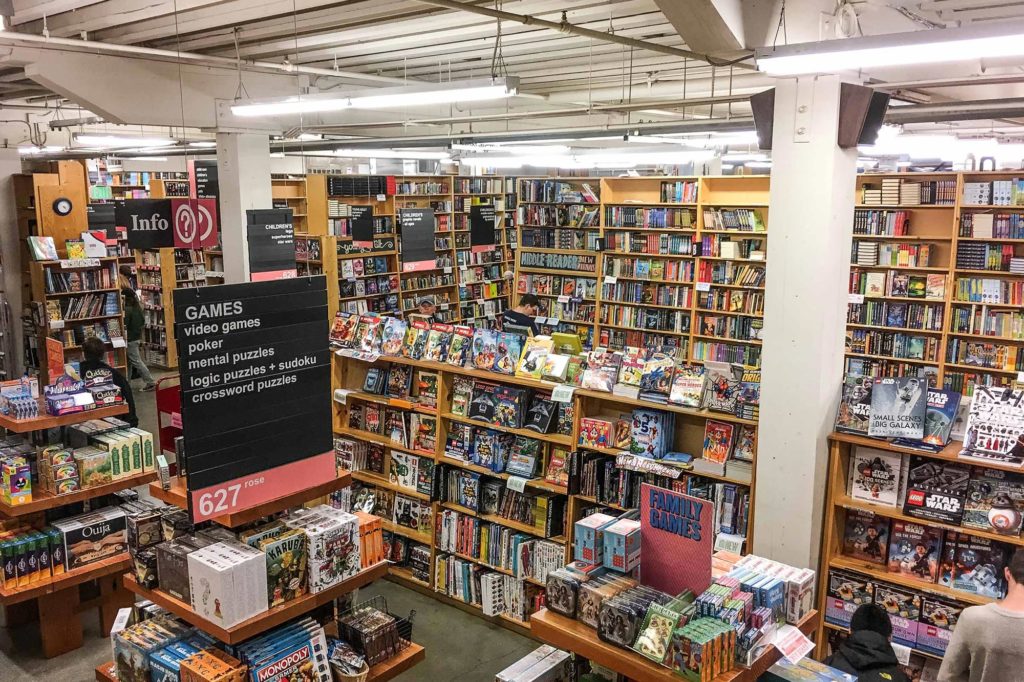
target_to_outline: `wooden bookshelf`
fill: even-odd
[[[454,249],[459,301],[458,318],[465,323],[484,323],[488,318],[492,319],[508,308],[512,282],[503,275],[514,268],[507,225],[513,212],[508,210],[508,180],[502,176],[454,176],[452,180]],[[472,251],[470,243],[470,213],[472,205],[493,206],[495,213],[495,247],[477,254]]]
[[[195,612],[190,605],[158,589],[148,589],[138,584],[131,573],[124,575],[124,583],[128,590],[161,606],[180,618],[227,644],[235,644],[285,623],[356,589],[364,586],[386,575],[388,563],[382,562],[362,570],[355,575],[319,593],[309,593],[263,612],[229,628],[218,626]]]
[[[269,501],[254,508],[215,517],[211,520],[223,526],[235,528],[324,496],[350,485],[352,476],[347,472],[340,472],[335,479],[307,489]],[[151,496],[168,504],[184,509],[188,507],[186,482],[177,476],[171,478],[169,488],[165,490],[159,481],[150,482],[149,491]]]
[[[456,250],[454,176],[438,175],[434,176],[399,176],[395,178],[396,186],[393,208],[396,229],[400,232],[401,209],[407,208],[433,209],[435,218],[435,269],[400,274],[401,286],[401,308],[407,313],[416,312],[417,300],[423,296],[433,296],[438,306],[438,315],[445,321],[456,322],[460,320],[460,301],[456,260]],[[397,270],[401,270],[400,258]],[[468,233],[461,233],[468,239]]]
[[[957,454],[962,448],[962,442],[953,441],[940,452],[932,452],[897,446],[885,440],[838,432],[834,432],[829,438],[829,458],[825,505],[825,514],[819,572],[818,599],[819,610],[823,613],[828,600],[829,571],[834,569],[866,576],[882,583],[887,583],[966,606],[993,602],[991,598],[919,579],[913,576],[888,572],[886,565],[869,562],[855,557],[844,555],[843,548],[847,514],[851,512],[870,512],[890,520],[910,522],[933,529],[935,534],[941,537],[948,531],[999,542],[1014,547],[1024,547],[1024,539],[1018,536],[1011,536],[914,517],[904,513],[902,505],[890,506],[852,498],[849,493],[851,457],[859,446],[901,455],[904,467],[909,466],[908,457],[912,455],[942,461],[959,461],[966,465],[1020,472],[1020,467],[985,465],[966,460],[958,460]],[[825,629],[843,630],[821,620],[816,639],[818,658],[825,656],[827,640]]]
[[[667,682],[680,679],[676,673],[633,651],[619,647],[599,639],[595,630],[580,622],[544,609],[531,615],[531,632],[538,639],[559,648],[570,651],[615,671],[636,682]],[[749,668],[741,667],[712,678],[712,682],[754,682],[781,658],[781,652],[774,647],[769,647]],[[812,611],[797,626],[805,635],[815,631],[819,621],[818,612]]]
[[[10,518],[30,515],[71,504],[107,495],[119,491],[137,487],[149,483],[157,478],[156,472],[150,471],[114,481],[108,484],[92,487],[70,493],[55,495],[42,491],[33,491],[33,500],[24,504],[10,505],[0,499],[0,516]]]
[[[324,275],[326,281],[329,319],[333,319],[339,307],[339,292],[338,259],[334,256],[337,252],[337,238],[332,235],[323,235],[304,233],[296,233],[294,239],[296,250],[296,266],[298,276]]]
[[[144,361],[148,364],[170,369],[177,368],[178,361],[174,330],[173,290],[181,288],[203,287],[207,285],[206,267],[209,262],[203,250],[160,248],[162,249],[136,251],[136,269],[145,320],[141,349]]]

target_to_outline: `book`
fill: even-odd
[[[369,314],[360,315],[356,333],[356,341],[358,349],[363,352],[370,353],[380,353],[381,333],[383,324],[383,320],[380,316]]]
[[[410,431],[412,438],[411,446],[413,450],[433,455],[436,447],[437,439],[437,419],[435,416],[412,413],[410,416]]]
[[[569,356],[555,353],[548,353],[544,359],[544,363],[541,372],[541,379],[559,382],[565,382],[567,370],[569,362]]]
[[[526,405],[529,400],[529,390],[522,388],[504,385],[495,386],[493,393],[494,401],[494,414],[491,423],[497,426],[511,428],[521,428],[524,420]]]
[[[894,520],[891,527],[888,557],[888,572],[904,575],[928,582],[935,583],[938,577],[939,558],[942,553],[942,532],[916,523]]]
[[[393,398],[405,399],[409,397],[411,389],[413,369],[412,365],[406,365],[393,363],[390,368],[387,374],[387,395]]]
[[[333,321],[329,336],[330,344],[345,348],[350,348],[354,345],[356,328],[358,323],[358,317],[356,314],[338,310]]]
[[[418,473],[418,469],[420,458],[414,455],[393,450],[390,451],[389,480],[391,483],[407,489],[415,489],[417,483]]]
[[[724,463],[728,458],[731,450],[734,428],[734,424],[708,419],[705,424],[702,458],[717,463]]]
[[[945,299],[945,274],[927,274],[926,279],[926,285],[925,298],[930,299],[941,300]]]
[[[403,356],[412,359],[421,359],[426,348],[430,327],[429,323],[423,319],[413,319],[408,325],[406,332],[403,350]]]
[[[449,324],[437,323],[431,324],[423,355],[424,360],[436,362],[445,362],[448,350],[453,333],[453,326]]]
[[[407,331],[408,325],[405,321],[394,317],[388,317],[385,322],[382,332],[381,345],[381,354],[391,356],[400,356],[402,353],[402,349]]]
[[[525,336],[515,333],[502,331],[497,333],[497,340],[496,353],[492,370],[502,374],[513,375],[521,357]]]
[[[1010,554],[1008,547],[1002,543],[991,539],[974,536],[968,536],[957,543],[955,572],[952,585],[953,589],[995,599],[999,599],[1005,596],[1007,588],[1004,569],[1008,561]]]
[[[619,368],[621,364],[621,354],[610,351],[595,351],[588,352],[587,361],[587,366],[582,375],[580,386],[585,389],[607,392],[611,392],[618,377]]]
[[[896,439],[895,444],[907,447],[916,447],[937,452],[947,445],[950,439],[951,432],[961,400],[961,394],[957,391],[943,389],[929,388],[927,392],[927,401],[924,434],[923,438],[919,441],[907,439]]]
[[[467,416],[471,419],[492,423],[496,418],[497,400],[496,392],[500,387],[496,384],[481,382],[475,382],[472,387],[471,399],[468,405]]]
[[[644,363],[640,384],[640,399],[662,403],[667,403],[670,394],[675,366],[673,355],[669,352],[652,351]]]
[[[705,369],[702,365],[687,363],[682,363],[675,368],[668,400],[669,403],[688,407],[699,408],[704,393]]]
[[[515,369],[515,376],[537,379],[541,378],[546,359],[553,347],[553,342],[549,336],[534,336],[526,339],[520,360]]]
[[[757,447],[757,429],[754,425],[740,424],[736,432],[735,443],[732,458],[736,460],[748,462],[753,462],[756,455]]]
[[[588,417],[580,418],[580,445],[584,447],[597,448],[607,448],[611,447],[613,435],[613,425],[608,420]]]
[[[306,536],[301,530],[293,529],[271,538],[261,541],[259,547],[266,555],[267,573],[267,590],[269,605],[272,608],[303,595],[306,591],[306,571],[307,567]]]
[[[388,373],[386,369],[382,367],[369,367],[363,383],[363,392],[379,395],[385,394],[387,384],[387,377]]]
[[[452,403],[451,410],[453,415],[460,416],[468,416],[468,407],[471,400],[471,396],[474,383],[471,378],[462,376],[457,376],[453,378],[452,399]]]
[[[971,403],[962,449],[959,454],[960,458],[982,463],[1021,466],[1024,462],[1024,390],[1007,387],[976,386]]]
[[[641,384],[641,380],[644,374],[644,369],[646,358],[646,349],[641,349],[636,347],[626,346],[622,352],[622,361],[619,379],[618,383],[628,386],[640,388]]]
[[[840,403],[837,413],[835,424],[835,430],[867,436],[870,420],[871,399],[873,383],[873,378],[856,375],[847,375],[844,381]]]
[[[857,446],[850,458],[850,470],[849,474],[850,486],[848,493],[851,498],[894,507],[898,504],[903,458],[900,454]]]
[[[906,515],[956,526],[960,525],[963,517],[970,478],[970,467],[964,463],[938,460],[925,456],[911,455],[907,464],[906,488],[903,511]]]
[[[631,416],[627,447],[632,454],[651,459],[662,459],[668,450],[672,449],[674,435],[672,429],[674,423],[673,414],[656,410],[640,408],[634,410]],[[622,447],[617,442],[616,447]]]
[[[69,239],[65,241],[65,246],[68,259],[75,260],[86,258],[85,244],[83,240],[73,240]]]
[[[865,277],[864,297],[878,297],[885,296],[885,272],[872,271],[867,273]]]
[[[920,440],[923,436],[927,397],[927,380],[914,377],[884,377],[875,379],[872,390],[870,418],[868,435],[874,437],[900,437]]]
[[[489,371],[493,369],[497,356],[498,333],[494,330],[478,327],[473,332],[471,347],[471,366],[476,369]]]
[[[509,474],[526,478],[533,478],[537,467],[537,463],[540,457],[540,441],[522,436],[516,437],[504,471]]]
[[[448,432],[446,438],[444,455],[451,458],[462,461],[468,461],[470,457],[472,443],[473,427],[467,424],[452,421],[449,425]]]
[[[1024,474],[1002,470],[973,467],[969,483],[962,522],[962,526],[1015,537],[1020,537],[1024,512]]]
[[[461,367],[465,365],[469,352],[470,347],[472,344],[473,328],[465,325],[455,325],[452,334],[446,358],[446,362],[454,366]]]
[[[530,405],[527,411],[522,428],[534,431],[538,433],[549,433],[554,423],[554,417],[557,411],[557,406],[550,398],[539,395],[535,395],[530,401]]]
[[[439,376],[437,373],[423,370],[417,370],[415,374],[413,396],[419,406],[429,409],[436,409],[438,396]]]
[[[57,260],[58,256],[53,236],[27,236],[28,244],[33,260],[38,261]]]
[[[736,407],[737,396],[742,375],[742,367],[720,362],[708,361],[704,363],[705,373],[705,393],[702,406],[709,410],[734,414]]]
[[[569,475],[567,465],[569,454],[565,449],[557,446],[552,446],[544,477],[546,481],[555,485],[564,486],[568,486],[568,479]]]
[[[867,511],[857,510],[847,510],[843,541],[843,554],[852,557],[870,562],[885,565],[889,543],[889,532],[890,524],[888,519]]]

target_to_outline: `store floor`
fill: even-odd
[[[361,590],[358,599],[362,601],[377,595],[385,596],[389,610],[404,617],[415,609],[413,639],[426,648],[426,659],[406,673],[394,678],[397,682],[491,682],[497,673],[538,646],[536,642],[419,593],[387,581],[380,581]],[[110,640],[100,636],[98,614],[92,611],[81,615],[84,631],[84,646],[80,649],[50,660],[42,658],[38,630],[32,625],[15,628],[0,627],[0,682],[20,682],[24,680],[53,680],[57,682],[92,682],[96,665],[112,659]],[[155,433],[157,429],[155,393],[136,390],[134,394],[141,428]],[[156,378],[167,375],[154,371]]]

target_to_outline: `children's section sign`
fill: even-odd
[[[642,558],[641,571],[641,583],[671,594],[678,594],[687,588],[697,594],[702,592],[711,584],[711,561],[713,550],[713,529],[714,515],[712,502],[644,483],[641,487],[640,513]]]
[[[401,272],[410,272],[430,270],[437,268],[435,246],[435,215],[433,209],[409,208],[404,208],[399,211],[401,238]]]

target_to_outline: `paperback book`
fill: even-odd
[[[841,399],[835,423],[836,430],[860,435],[868,435],[870,419],[873,379],[869,377],[849,375],[844,381]]]
[[[927,380],[914,377],[885,377],[875,379],[872,391],[870,419],[868,435],[874,437],[898,437],[919,440],[924,436],[924,426],[927,397]]]
[[[683,363],[676,367],[673,377],[668,401],[669,403],[686,407],[699,408],[704,393],[705,369],[702,365]]]
[[[382,333],[381,350],[381,354],[389,356],[400,356],[402,353],[402,348],[405,341],[408,325],[405,321],[394,317],[388,317],[384,324]]]
[[[640,399],[648,401],[662,403],[667,403],[671,390],[675,365],[674,357],[671,352],[653,351],[645,362],[640,382]]]
[[[878,564],[885,564],[889,543],[890,520],[867,511],[855,510],[847,510],[843,543],[843,554],[848,556]]]
[[[963,448],[959,454],[960,458],[984,464],[1000,464],[1020,467],[1024,462],[1024,390],[1007,387],[976,386],[970,407]]]
[[[718,463],[723,463],[727,461],[731,450],[734,426],[729,423],[710,419],[706,420],[702,459]]]

